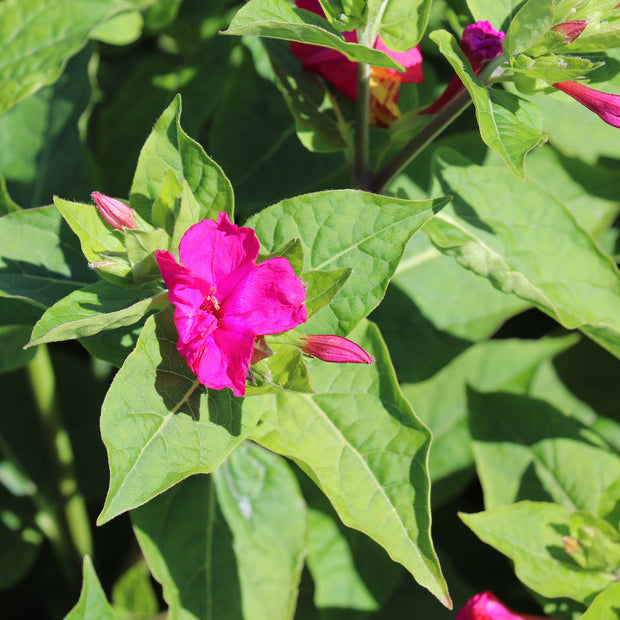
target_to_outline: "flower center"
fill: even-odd
[[[210,313],[214,315],[219,319],[218,313],[221,307],[217,298],[215,294],[217,289],[212,285],[209,290],[209,294],[204,298],[203,302],[200,307],[201,310]]]

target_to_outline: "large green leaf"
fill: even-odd
[[[467,0],[468,7],[472,14],[475,21],[479,21],[483,20],[490,21],[495,28],[501,28],[505,30],[519,7],[525,0]]]
[[[316,393],[311,395],[281,393],[269,398],[262,407],[264,414],[251,437],[271,450],[292,458],[311,476],[328,498],[344,523],[367,534],[387,550],[392,558],[406,567],[420,584],[427,588],[445,605],[451,604],[430,536],[430,504],[427,460],[430,437],[428,430],[417,418],[400,392],[385,346],[377,329],[373,324],[365,322],[350,336],[378,360],[372,366],[332,365],[317,361],[309,362],[312,383]]]
[[[577,223],[565,206],[545,189],[533,181],[519,182],[505,170],[474,166],[456,153],[444,151],[436,158],[436,172],[443,191],[457,195],[454,206],[427,225],[424,229],[441,250],[456,257],[463,266],[489,279],[495,287],[529,301],[568,328],[577,328],[615,355],[620,357],[620,274],[612,261]]]
[[[83,582],[79,600],[70,612],[66,615],[64,620],[91,620],[95,618],[99,620],[118,620],[119,617],[107,600],[89,556],[85,556],[83,562]]]
[[[470,427],[477,470],[484,491],[485,507],[490,509],[524,499],[553,501],[571,511],[584,510],[595,513],[605,489],[620,475],[620,457],[607,448],[603,442],[578,421],[565,415],[547,403],[522,395],[498,394],[480,394],[470,391],[468,399]]]
[[[263,250],[268,252],[281,246],[292,238],[299,238],[304,248],[305,271],[341,268],[353,268],[352,274],[330,305],[316,313],[301,329],[306,333],[348,333],[381,301],[389,280],[398,264],[409,238],[427,221],[448,202],[448,198],[423,201],[409,201],[350,190],[323,192],[296,197],[271,206],[249,220],[248,225],[255,229]]]
[[[184,179],[201,209],[198,219],[210,218],[216,219],[218,212],[226,211],[232,219],[234,206],[234,199],[232,187],[219,165],[207,156],[203,148],[183,131],[180,124],[181,106],[181,98],[177,96],[157,121],[140,154],[130,194],[130,205],[147,221],[152,222],[151,213],[152,205],[161,193],[164,174],[167,170],[171,170],[182,185]]]
[[[501,340],[480,343],[466,350],[431,378],[421,382],[403,384],[403,393],[433,433],[433,441],[430,452],[429,467],[434,492],[433,497],[434,503],[452,495],[455,489],[460,491],[462,484],[452,485],[450,478],[474,465],[470,444],[471,440],[467,422],[468,414],[467,385],[481,392],[501,391],[517,393],[525,392],[538,365],[543,361],[561,352],[576,341],[570,337],[561,339],[541,339],[537,341]],[[470,477],[461,475],[455,482],[467,484]]]
[[[615,614],[617,619],[619,611],[618,604],[620,600],[620,583],[614,583],[601,592],[592,602],[587,611],[578,620],[611,620]]]
[[[97,278],[89,268],[80,250],[76,238],[54,206],[25,210],[0,217],[0,296],[21,298],[43,307],[49,307],[58,300],[75,290],[93,282]]]
[[[93,72],[93,46],[88,46],[82,52],[70,60],[63,74],[57,82],[24,100],[0,118],[0,174],[6,177],[8,189],[15,200],[24,207],[36,207],[52,203],[53,194],[71,196],[85,201],[95,187],[89,158],[84,147],[83,137],[80,133],[80,126],[87,121],[92,95],[92,86],[88,74],[89,66]]]
[[[150,311],[167,300],[167,293],[162,293],[159,287],[150,287],[138,289],[129,289],[118,287],[103,280],[72,293],[49,308],[34,327],[29,345],[79,338],[96,334],[102,331],[131,325],[137,322]]]
[[[242,400],[234,397],[229,390],[209,391],[200,384],[176,349],[177,334],[170,310],[149,317],[136,346],[113,381],[102,407],[101,435],[108,452],[111,479],[107,498],[98,522],[104,523],[122,512],[142,504],[191,474],[212,472],[247,435],[258,419],[260,408],[254,407],[249,413],[244,405],[253,399]]]
[[[613,583],[616,577],[601,570],[582,570],[564,549],[562,537],[569,535],[569,523],[571,511],[554,503],[523,501],[518,503],[475,514],[461,514],[461,519],[485,542],[509,557],[514,562],[516,575],[526,586],[548,598],[565,597],[587,604],[602,590]]]
[[[350,61],[367,63],[375,66],[399,69],[403,68],[385,53],[359,44],[346,42],[335,28],[324,18],[308,11],[296,8],[286,0],[251,0],[237,12],[229,27],[223,34],[238,35],[254,35],[311,44],[330,48],[343,53]]]
[[[218,503],[232,533],[241,589],[243,616],[245,620],[287,620],[294,615],[299,580],[301,576],[307,541],[306,507],[294,475],[284,460],[251,443],[240,445],[213,475]]]
[[[527,153],[536,147],[542,145],[547,139],[542,133],[542,118],[536,106],[504,90],[488,88],[475,76],[471,67],[453,36],[445,30],[434,31],[430,36],[438,45],[441,52],[450,63],[469,92],[475,106],[477,119],[482,139],[489,147],[499,152],[508,167],[520,178],[525,178],[524,167],[524,160]]]
[[[419,42],[423,35],[428,21],[431,4],[431,0],[368,0],[368,15],[369,27],[376,33],[380,35],[388,48],[395,51],[405,51],[411,49]]]
[[[81,0],[4,0],[0,5],[0,48],[2,52],[2,61],[0,65],[0,114],[4,113],[22,99],[44,86],[52,83],[59,77],[68,58],[75,54],[86,42],[89,32],[99,23],[115,14],[132,7],[130,3],[113,0],[90,0],[86,4]]]

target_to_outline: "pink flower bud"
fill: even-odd
[[[601,92],[574,81],[565,81],[552,84],[556,88],[567,94],[596,114],[605,122],[615,127],[620,128],[620,95],[615,95]]]
[[[504,32],[496,30],[492,27],[491,23],[487,21],[479,21],[467,26],[462,33],[461,48],[465,55],[468,59],[476,75],[484,64],[495,58],[502,53],[502,43],[505,36]]]
[[[569,21],[558,24],[552,28],[552,30],[562,35],[565,43],[571,43],[580,35],[587,26],[588,22],[584,20],[569,20]]]
[[[133,211],[129,206],[122,202],[98,192],[92,192],[91,196],[95,203],[100,213],[107,223],[114,228],[120,230],[124,228],[136,229],[136,226]]]
[[[543,617],[516,613],[507,608],[491,591],[486,591],[478,594],[469,599],[457,614],[454,620],[547,620]]]
[[[334,335],[310,335],[303,338],[305,343],[301,348],[304,353],[311,356],[327,362],[344,363],[360,363],[369,364],[375,362],[374,358],[367,353],[359,346],[353,342],[345,338]]]

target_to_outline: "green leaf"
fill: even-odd
[[[94,357],[104,361],[118,368],[120,368],[127,357],[134,349],[143,327],[144,319],[136,324],[104,331],[91,336],[83,337],[79,339],[80,344]]]
[[[346,283],[352,272],[352,268],[343,268],[330,271],[310,271],[302,274],[302,278],[306,285],[306,307],[309,318],[316,312],[327,305]]]
[[[0,115],[24,98],[58,79],[68,58],[75,54],[85,43],[90,32],[96,25],[117,13],[132,7],[128,3],[111,0],[91,0],[85,4],[80,0],[4,0],[0,5],[0,47],[3,51],[3,60],[0,66]]]
[[[521,7],[511,22],[506,34],[503,44],[503,49],[510,58],[526,51],[540,42],[551,27],[568,19],[574,8],[581,4],[582,0],[527,0]]]
[[[601,66],[601,63],[593,63],[587,59],[570,56],[564,56],[553,54],[548,54],[534,58],[521,54],[514,59],[511,69],[516,72],[534,80],[544,80],[548,85],[558,82],[576,79]]]
[[[97,67],[97,60],[93,53],[93,46],[87,46],[83,51],[69,61],[65,70],[58,81],[24,100],[0,117],[0,174],[6,177],[8,187],[14,199],[23,207],[36,207],[52,203],[54,194],[67,195],[85,200],[95,188],[93,172],[80,130],[89,118],[93,95],[89,72],[94,73]]]
[[[153,31],[160,30],[174,21],[179,10],[182,0],[157,0],[149,9],[146,14],[146,24],[149,30]]]
[[[587,604],[601,591],[614,581],[614,576],[601,571],[588,571],[581,569],[564,550],[563,537],[569,535],[570,510],[552,503],[525,501],[475,514],[460,514],[461,519],[482,540],[510,558],[514,562],[516,575],[527,587],[548,598],[564,597]]]
[[[144,24],[144,20],[140,11],[127,11],[108,20],[100,24],[90,33],[90,38],[96,40],[112,45],[122,46],[131,44],[141,37]]]
[[[108,602],[95,571],[91,560],[89,556],[85,556],[83,562],[83,581],[82,588],[78,602],[69,613],[65,616],[65,620],[89,620],[96,618],[99,620],[118,620],[118,617]]]
[[[285,258],[291,265],[295,274],[299,277],[302,275],[304,260],[304,256],[302,244],[298,238],[292,239],[280,248],[268,254],[259,254],[257,260],[257,264],[271,258],[281,257]]]
[[[233,397],[230,390],[210,391],[200,384],[176,349],[178,335],[171,316],[172,312],[168,310],[148,318],[135,349],[116,376],[103,403],[101,421],[101,435],[108,452],[111,479],[107,498],[98,522],[105,523],[119,514],[142,504],[192,474],[213,471],[248,434],[260,415],[259,410],[246,411],[246,403],[256,399],[243,400]]]
[[[151,584],[150,573],[144,561],[139,561],[124,572],[114,584],[112,591],[112,601],[115,608],[120,608],[132,618],[150,618],[158,612],[159,607],[156,594]]]
[[[128,259],[131,265],[133,280],[136,283],[142,283],[157,280],[161,280],[161,272],[156,259],[156,250],[166,250],[170,247],[171,239],[167,232],[160,228],[148,231],[144,230],[136,230],[124,229],[125,243]]]
[[[420,584],[430,590],[440,601],[449,606],[450,600],[430,538],[429,481],[426,466],[430,437],[428,430],[417,418],[400,392],[385,346],[376,327],[365,321],[351,337],[377,359],[374,365],[332,365],[315,360],[308,361],[315,395],[283,393],[267,397],[262,402],[263,415],[251,438],[273,451],[288,456],[300,464],[326,495],[345,524],[365,533],[385,548],[392,558],[406,567]]]
[[[9,193],[6,185],[6,181],[4,176],[0,176],[0,216],[4,215],[21,210],[21,208],[11,197]]]
[[[41,308],[17,299],[2,299],[0,306],[0,373],[9,372],[25,365],[32,359],[36,352],[35,350],[24,350],[24,346],[27,344],[32,327],[39,318],[41,313]]]
[[[183,193],[183,187],[179,182],[174,173],[171,169],[166,169],[163,176],[161,192],[152,205],[152,223],[157,228],[162,228],[167,231],[172,233],[175,223],[175,214],[178,214],[180,207],[180,203]],[[187,191],[190,191],[188,186]]]
[[[608,487],[604,492],[601,497],[597,511],[600,516],[608,521],[611,525],[617,529],[620,529],[620,475]]]
[[[145,505],[131,512],[131,518],[136,536],[151,572],[156,580],[162,584],[164,598],[170,609],[170,617],[186,620],[202,620],[206,618],[225,618],[229,620],[245,620],[242,611],[242,595],[237,560],[233,547],[232,535],[218,505],[212,476],[198,475],[186,479]]]
[[[208,157],[201,146],[183,131],[180,124],[181,100],[178,95],[163,113],[156,123],[140,154],[130,194],[130,205],[145,221],[152,222],[152,206],[161,194],[163,180],[167,170],[172,171],[180,184],[186,181],[193,197],[201,207],[198,220],[208,218],[215,219],[220,211],[226,211],[232,220],[234,204],[233,191],[229,181],[217,163]]]
[[[397,266],[409,238],[448,202],[450,198],[440,198],[424,201],[409,201],[350,190],[346,191],[330,191],[296,197],[267,208],[249,220],[248,225],[254,228],[264,251],[268,252],[295,237],[300,238],[304,249],[305,271],[341,268],[353,268],[352,274],[330,305],[319,312],[299,329],[305,333],[337,333],[345,335],[381,301],[389,280]]]
[[[441,250],[456,257],[463,266],[489,279],[496,288],[531,302],[569,329],[577,328],[616,356],[620,356],[620,274],[612,261],[577,223],[564,205],[545,189],[533,181],[519,182],[504,170],[474,166],[455,153],[443,151],[436,159],[436,169],[442,189],[458,196],[451,210],[428,223],[425,230]]]
[[[541,339],[537,341],[501,340],[480,343],[467,349],[436,374],[425,381],[403,384],[403,393],[433,434],[433,441],[430,452],[429,469],[434,491],[432,498],[434,503],[441,502],[468,481],[468,477],[463,476],[457,480],[453,489],[450,478],[472,466],[471,439],[467,422],[468,411],[467,385],[481,392],[502,391],[516,393],[525,392],[538,365],[543,361],[556,355],[575,342],[575,337],[558,339]]]
[[[0,295],[6,297],[14,297],[29,301],[43,307],[48,307],[76,289],[91,283],[97,278],[88,267],[79,248],[75,237],[54,206],[11,213],[0,218],[0,245],[2,252],[0,259]]]
[[[344,41],[339,32],[324,18],[308,11],[296,8],[284,0],[250,0],[235,15],[229,27],[223,34],[236,35],[254,35],[322,46],[341,52],[351,61],[367,63],[376,66],[403,70],[401,66],[385,53],[378,50],[369,48],[357,43],[351,43]]]
[[[620,458],[605,446],[601,440],[578,421],[563,414],[545,402],[520,395],[498,394],[480,394],[470,391],[468,396],[470,429],[477,470],[484,491],[485,507],[489,509],[526,499],[555,502],[571,511],[579,510],[596,511],[604,491],[620,474]]]
[[[312,392],[308,371],[299,349],[293,346],[273,343],[269,345],[275,353],[251,367],[255,385],[246,385],[246,396],[253,396],[286,390],[297,392]]]
[[[368,21],[374,32],[380,35],[388,48],[395,51],[404,52],[414,47],[420,40],[424,34],[428,20],[431,4],[431,0],[368,0]]]
[[[132,289],[121,288],[104,281],[100,281],[72,293],[49,308],[34,327],[29,346],[45,343],[91,336],[105,330],[118,328],[135,324],[149,312],[167,300],[167,292],[162,293],[159,287]]]
[[[495,28],[505,30],[512,19],[518,8],[523,3],[522,0],[467,0],[467,5],[472,14],[475,22],[483,20],[490,21]]]
[[[233,546],[238,564],[244,620],[286,620],[293,617],[297,598],[297,590],[306,550],[306,507],[294,475],[284,460],[250,443],[245,443],[235,450],[213,475],[218,502],[233,536]]]
[[[417,234],[410,241],[392,279],[392,284],[405,294],[428,320],[445,333],[471,341],[478,341],[491,335],[508,318],[519,313],[528,307],[528,303],[514,296],[504,294],[494,288],[490,282],[462,269],[454,258],[444,255],[432,245],[427,235]],[[441,286],[437,286],[436,282],[441,282]]]
[[[476,115],[482,139],[489,147],[499,152],[509,168],[520,178],[525,178],[524,167],[524,160],[527,153],[545,142],[546,138],[542,133],[542,118],[536,106],[504,90],[488,89],[475,75],[453,36],[448,32],[441,30],[431,33],[430,38],[437,43],[442,54],[446,57],[469,92],[476,109]]]
[[[592,602],[588,609],[578,620],[612,620],[614,613],[618,618],[618,602],[620,599],[620,583],[614,583],[603,590]]]

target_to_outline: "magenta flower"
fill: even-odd
[[[304,343],[301,348],[304,353],[311,356],[327,362],[344,363],[360,363],[369,364],[374,362],[374,358],[367,353],[357,344],[343,337],[332,335],[310,335],[303,338]]]
[[[488,21],[479,21],[467,26],[462,33],[461,48],[471,65],[476,76],[485,64],[502,53],[502,43],[505,36],[504,32],[495,30]],[[456,73],[441,96],[429,106],[420,113],[423,114],[433,114],[442,110],[464,90],[464,85]]]
[[[422,57],[418,46],[404,52],[396,52],[388,49],[378,36],[373,48],[383,51],[405,68],[405,72],[387,68],[371,67],[371,99],[370,104],[371,124],[387,126],[400,115],[397,105],[400,82],[423,83]],[[341,92],[353,100],[357,100],[357,63],[350,61],[341,53],[331,49],[309,44],[293,42],[289,45],[292,52],[302,63],[303,68],[318,74],[324,78]],[[296,6],[319,15],[325,16],[318,0],[296,0]],[[346,32],[342,34],[347,42],[357,42],[356,32]]]
[[[555,82],[553,86],[558,89],[567,94],[596,114],[605,122],[615,127],[620,128],[620,95],[615,95],[601,92],[574,81]]]
[[[485,591],[470,598],[457,614],[454,620],[547,620],[543,617],[524,614],[520,614],[513,612],[509,609],[490,591]]]
[[[98,192],[92,192],[91,196],[95,203],[100,213],[107,223],[114,228],[120,230],[124,228],[136,229],[136,225],[133,211],[129,206],[122,202]]]
[[[231,388],[236,396],[244,396],[247,373],[257,337],[287,331],[306,321],[305,292],[303,284],[285,258],[272,258],[258,264],[259,243],[252,229],[233,225],[225,212],[221,212],[217,221],[203,220],[189,228],[181,240],[179,249],[180,263],[168,251],[156,251],[157,259],[164,280],[169,290],[169,299],[175,306],[173,319],[179,335],[177,349],[202,384],[214,389]]]

